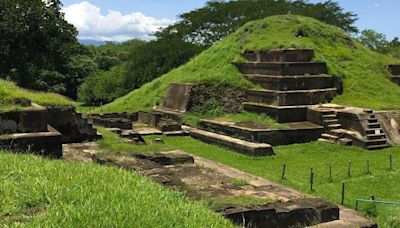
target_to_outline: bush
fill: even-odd
[[[85,82],[81,85],[78,94],[78,100],[86,104],[90,105],[94,103],[97,104],[104,103],[102,104],[108,103],[125,94],[126,92],[124,89],[124,84],[122,80],[122,76],[124,71],[124,64],[119,66],[114,67],[109,71],[99,71],[93,74],[86,78]]]

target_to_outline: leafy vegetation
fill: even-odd
[[[46,1],[36,0],[12,0],[12,1],[0,1],[0,33],[3,37],[0,41],[0,76],[4,79],[8,78],[24,88],[61,93],[72,97],[76,96],[76,90],[80,82],[84,78],[78,73],[81,71],[89,71],[92,65],[85,55],[87,50],[77,42],[77,30],[64,19],[64,15],[61,11],[61,1],[57,0],[50,0]],[[88,63],[84,65],[78,65],[83,62]]]
[[[74,102],[60,95],[52,93],[36,92],[24,89],[17,86],[12,82],[7,81],[0,79],[0,111],[5,111],[10,110],[21,109],[25,107],[18,101],[25,100],[29,100],[35,103],[45,106],[61,106],[65,105],[69,106],[74,105]]]
[[[251,83],[245,80],[236,68],[231,63],[235,61],[244,61],[240,54],[246,50],[267,50],[277,48],[301,47],[314,49],[316,53],[315,61],[326,61],[329,69],[330,74],[342,76],[344,81],[344,93],[334,99],[333,103],[376,109],[400,109],[398,98],[400,94],[400,88],[388,79],[389,75],[384,66],[400,61],[397,59],[371,51],[357,41],[352,39],[338,28],[322,23],[310,18],[291,15],[275,16],[261,20],[248,23],[236,32],[194,58],[188,63],[158,78],[125,96],[116,100],[104,108],[113,112],[128,111],[134,111],[151,108],[155,102],[159,103],[170,82],[212,82],[216,84],[228,84],[245,88],[250,88],[254,87]]]
[[[303,0],[290,1],[282,0],[255,0],[251,1],[243,0],[236,0],[234,1],[208,1],[204,7],[183,14],[179,16],[180,20],[176,23],[157,33],[156,36],[159,39],[167,39],[171,37],[179,37],[181,40],[201,45],[204,47],[209,47],[234,32],[248,22],[265,18],[269,16],[291,14],[311,17],[331,25],[336,26],[349,33],[354,33],[359,30],[353,24],[357,19],[356,14],[349,12],[344,12],[337,2],[329,1],[314,4]]]
[[[40,226],[75,227],[103,227],[107,226],[128,227],[233,227],[230,223],[198,203],[190,203],[183,194],[169,191],[154,183],[134,173],[114,168],[104,167],[92,164],[71,163],[62,161],[53,161],[29,155],[16,155],[0,152],[0,226],[21,226],[36,227]]]
[[[362,31],[360,36],[358,38],[366,47],[372,50],[376,51],[380,53],[393,55],[395,57],[400,58],[400,41],[398,37],[396,37],[391,41],[387,40],[386,36],[371,29],[367,29]]]

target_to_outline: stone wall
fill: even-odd
[[[31,110],[13,111],[0,113],[0,134],[26,133],[39,132],[43,132],[47,131],[47,111],[44,109],[39,109],[37,110]]]

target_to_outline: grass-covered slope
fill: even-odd
[[[0,151],[0,227],[26,226],[31,227],[233,227],[228,221],[199,204],[188,202],[183,194],[169,191],[154,183],[132,172],[90,164],[72,163],[61,161],[53,161],[29,155],[19,155],[9,154]]]
[[[11,82],[0,79],[0,111],[14,110],[23,108],[18,102],[17,100],[24,99],[30,100],[35,103],[46,106],[51,105],[73,105],[73,102],[67,98],[57,94],[51,93],[36,92],[20,88]]]
[[[377,109],[400,109],[400,103],[398,99],[400,95],[400,87],[388,80],[389,74],[385,69],[385,65],[398,62],[400,60],[368,50],[360,43],[352,39],[338,28],[331,26],[310,18],[292,15],[276,16],[248,23],[236,32],[194,58],[186,64],[151,82],[106,106],[102,111],[133,111],[151,108],[155,102],[160,100],[170,82],[198,82],[211,81],[217,83],[229,83],[243,87],[252,87],[250,83],[246,81],[231,62],[236,61],[244,61],[240,54],[246,50],[266,50],[278,48],[313,48],[316,52],[315,60],[326,61],[329,68],[330,74],[341,75],[344,79],[344,94],[335,98],[334,103]]]

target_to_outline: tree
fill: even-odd
[[[344,12],[338,3],[330,1],[315,4],[309,3],[303,0],[290,1],[286,0],[246,0],[224,1],[221,0],[217,1],[208,1],[205,7],[180,15],[180,21],[155,34],[159,40],[171,36],[177,36],[186,42],[199,44],[205,47],[208,47],[230,34],[246,23],[250,21],[264,18],[269,16],[287,14],[294,14],[308,16],[339,27],[345,31],[350,33],[357,32],[357,28],[353,24],[357,19],[355,14],[350,12]]]
[[[74,26],[65,21],[63,13],[61,11],[61,0],[0,0],[0,77],[13,79],[18,85],[28,88],[60,92],[69,95],[66,87],[69,82],[70,72],[69,63],[74,61],[73,57],[79,55],[87,53],[87,50],[77,42],[77,31]]]
[[[362,31],[360,36],[359,37],[360,42],[361,42],[368,48],[375,51],[383,53],[387,53],[388,44],[389,44],[385,35],[381,33],[376,32],[376,31],[371,29],[367,29]]]

